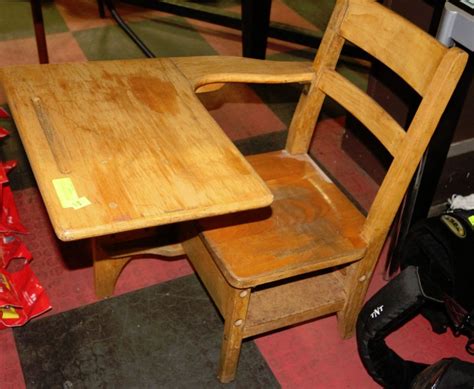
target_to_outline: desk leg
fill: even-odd
[[[92,245],[92,252],[94,272],[95,290],[97,297],[101,298],[112,297],[116,283],[121,272],[131,259],[131,256],[127,256],[120,258],[111,258],[109,254],[101,247],[99,238],[93,238],[91,243]]]
[[[271,0],[242,0],[241,6],[242,8],[242,34],[243,56],[248,57],[261,59],[265,58],[266,49],[270,18],[271,4]]]
[[[150,257],[158,259],[177,257],[184,255],[184,250],[181,243],[172,243],[166,234],[162,234],[157,236],[147,234],[146,230],[128,233],[124,236],[120,235],[99,237],[91,239],[92,254],[94,271],[95,289],[97,297],[102,298],[109,297],[113,295],[116,283],[124,267],[133,259],[137,258]]]

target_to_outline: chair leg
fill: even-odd
[[[227,303],[227,307],[225,317],[224,335],[221,350],[220,360],[218,372],[218,378],[223,383],[231,382],[235,378],[241,347],[245,325],[250,297],[250,289],[242,290],[236,289]]]
[[[96,239],[92,239],[92,252],[94,272],[95,288],[96,297],[102,298],[111,297],[113,294],[116,283],[121,272],[131,259],[131,257],[115,258],[108,258],[107,254],[100,246]]]
[[[338,321],[338,328],[340,335],[343,339],[348,339],[354,335],[357,319],[364,302],[367,291],[377,260],[380,250],[374,247],[371,253],[367,253],[364,259],[351,265],[348,270],[346,285],[346,290],[352,291],[348,295],[343,310],[337,313]]]

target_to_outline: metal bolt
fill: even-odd
[[[234,324],[234,325],[238,327],[242,325],[243,321],[242,319],[239,319],[235,321]]]
[[[367,278],[366,275],[364,275],[359,278],[359,282],[364,282],[366,279]]]
[[[245,297],[246,295],[247,297],[248,291],[245,290],[243,291],[239,294],[241,298]]]

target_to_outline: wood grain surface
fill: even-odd
[[[285,278],[358,260],[364,255],[366,244],[360,237],[365,218],[337,187],[315,164],[310,157],[305,155],[293,156],[284,151],[250,156],[248,160],[274,193],[275,199],[271,207],[222,217],[207,219],[201,221],[203,239],[214,254],[216,263],[230,284],[237,288],[252,287]]]
[[[200,66],[186,64],[181,59],[181,68],[190,75],[188,80],[172,59],[153,59],[19,67],[1,69],[1,79],[15,120],[54,228],[60,240],[73,240],[265,206],[272,201],[271,193],[204,108],[194,94],[195,83],[203,80],[212,73],[208,59]],[[63,208],[51,180],[69,177],[79,197],[85,197],[92,203],[79,209]],[[281,81],[289,78],[289,72],[280,65],[274,73],[266,66],[269,77]],[[307,67],[298,65],[296,82],[311,78]],[[253,76],[266,70],[257,62]],[[241,66],[234,69],[235,74],[243,73]],[[231,76],[236,81],[249,76]],[[233,66],[227,66],[227,79]]]

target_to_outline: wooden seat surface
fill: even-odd
[[[80,239],[265,206],[272,202],[272,194],[205,109],[194,94],[194,86],[171,59],[152,59],[17,67],[2,69],[2,84],[54,228],[59,238],[65,240]],[[70,178],[78,196],[87,198],[92,204],[79,209],[63,208],[53,185],[53,179]]]
[[[210,249],[219,268],[234,287],[244,288],[346,263],[360,259],[365,253],[366,243],[359,237],[365,218],[328,177],[319,168],[308,155],[291,155],[284,151],[249,156],[248,161],[264,180],[274,195],[274,201],[270,207],[253,211],[206,219],[200,222],[205,243]]]

